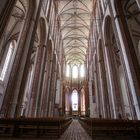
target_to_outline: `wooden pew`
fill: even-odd
[[[140,136],[140,121],[136,120],[135,121],[133,120],[118,120],[100,119],[84,118],[80,118],[79,121],[84,128],[90,136],[94,137],[101,136],[109,136],[107,135],[114,136],[123,136],[127,135],[128,137],[128,135],[135,136]]]
[[[71,118],[13,118],[15,119],[9,118],[0,118],[0,136],[6,136],[23,137],[47,137],[51,138],[58,137],[56,138],[60,137],[60,135],[64,133],[64,132],[70,124],[72,120]]]
[[[0,121],[0,135],[14,136],[13,135],[13,133],[15,128],[14,121],[9,118],[3,119],[5,118],[1,118]]]

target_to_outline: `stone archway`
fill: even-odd
[[[107,16],[105,22],[105,43],[106,44],[105,51],[106,58],[107,64],[106,68],[108,73],[107,79],[108,83],[108,89],[110,96],[110,98],[112,101],[113,110],[112,115],[113,118],[117,118],[121,113],[121,116],[126,117],[131,117],[131,115],[132,115],[129,107],[128,111],[125,107],[125,106],[129,106],[128,91],[126,84],[126,81],[123,69],[121,54],[122,53],[119,48],[116,41],[116,38],[112,24],[111,17],[109,16]]]
[[[30,57],[30,66],[28,67],[32,68],[31,70],[29,69],[28,73],[32,73],[32,76],[30,75],[29,74],[30,78],[28,77],[26,82],[27,84],[28,82],[28,80],[31,80],[30,85],[26,84],[26,86],[29,86],[28,91],[25,90],[24,97],[28,96],[26,97],[28,97],[26,100],[26,105],[24,102],[25,102],[24,100],[25,98],[23,99],[23,104],[25,104],[26,116],[39,116],[43,115],[41,113],[42,102],[41,101],[44,95],[43,94],[43,82],[44,76],[43,78],[45,66],[46,60],[46,53],[47,53],[46,49],[47,49],[45,45],[46,37],[46,32],[45,19],[41,18],[40,18],[36,32],[36,36],[34,42],[34,49],[33,47],[32,53]],[[36,109],[36,108],[38,108],[37,112]],[[36,80],[37,79],[39,80]],[[26,87],[25,88],[26,90]]]
[[[137,11],[138,7],[136,3],[138,1],[129,0],[131,1],[125,1],[127,0],[121,1],[117,0],[115,1],[114,2],[116,11],[118,16],[120,17],[115,20],[118,22],[118,27],[121,33],[118,34],[120,34],[119,37],[121,41],[122,39],[121,45],[123,52],[125,65],[127,73],[126,72],[129,89],[132,111],[134,117],[136,118],[140,118],[139,112],[140,100],[139,91],[140,93],[140,74],[139,76],[140,70],[140,64],[138,54],[138,48],[134,42],[135,42],[134,36],[132,35],[134,32],[132,33],[131,29],[129,26],[128,19],[127,19],[128,17],[130,21],[132,17],[134,17],[133,15],[129,16],[130,13],[133,12],[135,13]],[[137,6],[137,7],[134,11],[130,11],[133,9],[133,6]],[[133,3],[132,5],[128,7],[128,6],[132,1]],[[126,14],[126,10],[127,11],[130,10],[129,14]],[[125,8],[124,6],[123,4],[125,4]],[[131,26],[134,27],[135,29],[135,26]],[[132,20],[133,22],[133,19]],[[135,105],[136,104],[138,105]]]
[[[107,80],[106,76],[107,78],[105,67],[105,65],[104,52],[103,53],[104,48],[103,43],[101,39],[99,39],[97,51],[97,55],[98,67],[98,76],[99,80],[100,92],[100,96],[102,104],[101,105],[102,110],[102,114],[99,114],[104,118],[110,118],[111,116],[110,111],[111,113],[112,108],[111,110],[111,103],[110,103],[111,101],[109,99],[109,94],[107,84]]]

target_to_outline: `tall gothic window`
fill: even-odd
[[[85,75],[85,68],[83,64],[82,64],[80,68],[80,77],[84,77]]]
[[[72,110],[74,111],[78,111],[78,94],[77,90],[73,90],[71,100],[72,98]]]
[[[16,40],[20,39],[19,38],[19,35],[21,32],[23,28],[22,28],[24,23],[24,19],[26,19],[28,11],[29,5],[29,0],[17,0],[15,6],[13,8],[12,13],[9,19],[9,22],[8,22],[3,34],[3,37],[1,39],[1,48],[0,50],[2,58],[0,70],[0,80],[4,80],[7,73],[10,69],[8,69],[12,66],[11,64],[14,57],[13,53],[16,53],[15,50],[16,41],[12,39],[16,37]],[[7,40],[12,40],[11,41],[8,46],[5,46],[6,43],[7,45]]]
[[[74,78],[78,78],[78,68],[75,64],[72,69],[72,77]]]
[[[8,69],[12,60],[15,46],[16,45],[16,41],[15,40],[10,42],[8,50],[6,56],[2,69],[0,75],[0,80],[3,81],[6,75]]]
[[[70,65],[67,64],[66,67],[66,76],[69,77],[70,75]]]

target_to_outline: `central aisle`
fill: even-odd
[[[75,118],[70,125],[69,127],[60,138],[59,140],[93,140],[91,138],[87,133],[82,127],[78,121],[79,120],[75,120]]]

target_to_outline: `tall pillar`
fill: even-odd
[[[94,101],[93,103],[93,91],[94,93],[93,89],[92,85],[93,87],[93,81],[94,83],[93,78],[93,71],[92,67],[93,69],[92,65],[92,63],[89,68],[89,81],[88,86],[89,90],[88,88],[89,94],[89,108],[86,107],[86,111],[87,111],[86,114],[90,115],[91,118],[97,117],[98,116],[97,114],[97,110],[96,107],[97,109],[97,105]],[[87,96],[85,96],[86,100],[86,105],[87,107],[87,99],[88,101]],[[86,90],[86,95],[88,93]],[[90,114],[89,113],[90,110]]]
[[[50,76],[51,76],[49,90],[48,94],[49,92],[49,100],[48,104],[49,102],[48,111],[48,116],[51,117],[53,116],[54,106],[54,98],[56,97],[54,97],[56,85],[57,71],[57,62],[55,54],[53,54],[52,69]]]
[[[69,99],[68,97],[69,101],[69,104],[70,108],[69,115],[72,115],[72,99],[71,101],[72,93],[72,89],[69,89],[69,94],[68,92]]]
[[[51,75],[52,71],[53,61],[52,57],[54,56],[51,56],[50,61],[50,65],[48,77],[48,82],[46,95],[47,97],[46,98],[46,102],[45,103],[47,104],[45,104],[47,107],[45,113],[46,111],[45,116],[49,116],[49,108],[50,104],[49,99],[51,95],[50,92],[51,94],[50,90],[51,84],[51,80],[52,76],[51,78],[52,73]]]
[[[48,62],[46,64],[46,71],[45,69],[46,72],[45,77],[45,81],[44,82],[46,83],[43,90],[44,90],[43,93],[44,91],[44,96],[43,100],[42,109],[44,112],[43,111],[43,116],[46,117],[48,116],[49,103],[50,89],[51,76],[52,66],[52,54],[50,54],[50,55],[49,59],[47,56]],[[48,53],[52,53],[53,52],[48,52]]]
[[[22,30],[22,32],[20,35],[17,51],[17,53],[15,57],[15,60],[13,66],[8,83],[7,87],[6,88],[5,95],[1,111],[1,114],[6,117],[13,117],[15,116],[16,106],[17,108],[18,97],[20,97],[22,93],[20,91],[21,86],[22,82],[25,77],[23,76],[25,71],[24,70],[26,65],[27,59],[29,57],[27,57],[30,51],[28,50],[32,50],[33,45],[32,42],[35,35],[34,33],[36,30],[36,26],[38,21],[39,13],[40,15],[41,4],[41,0],[39,6],[39,7],[37,11],[28,15],[31,15],[27,18]],[[31,16],[32,16],[32,19],[28,18]],[[33,12],[33,8],[31,11]],[[33,19],[35,18],[36,20]],[[26,68],[28,69],[27,66]],[[27,78],[27,75],[26,76]]]
[[[38,96],[37,110],[37,117],[41,117],[42,115],[42,114],[41,110],[42,112],[41,108],[43,99],[43,86],[44,82],[43,84],[44,80],[45,68],[45,64],[46,52],[47,54],[46,50],[46,46],[45,45],[41,46],[43,47],[42,50],[43,50],[42,54],[42,58],[40,70],[40,73],[38,81],[38,91],[37,89],[38,94],[39,98]]]
[[[78,115],[81,115],[81,92],[82,91],[78,90]]]
[[[80,67],[78,67],[78,115],[81,115],[81,97],[80,84]]]
[[[109,99],[108,95],[107,84],[106,77],[105,73],[106,73],[103,62],[105,60],[101,59],[103,60],[100,60],[99,64],[99,68],[100,72],[99,71],[100,75],[100,79],[101,91],[102,96],[103,110],[103,117],[107,118],[111,118],[110,109]]]
[[[94,107],[95,109],[96,104],[93,103],[93,98],[92,91],[93,93],[92,88],[92,82],[94,81],[89,81],[88,85],[89,87],[89,102],[90,111],[89,109],[89,108],[86,108],[86,115],[90,116],[88,115],[90,115],[91,119],[92,118],[97,117],[97,112],[96,114]],[[90,112],[90,114],[89,114],[89,110]]]
[[[41,46],[39,46],[38,49],[37,60],[35,68],[34,78],[33,83],[31,94],[31,105],[32,103],[31,107],[32,105],[31,113],[31,117],[36,117],[37,113],[38,104],[39,94],[38,92],[39,80],[41,69],[42,55],[43,51],[43,47]]]
[[[49,99],[49,93],[50,95],[49,90],[51,78],[52,62],[52,52],[51,48],[52,50],[52,46],[50,42],[51,41],[47,42],[47,47],[46,45],[47,49],[46,52],[47,52],[45,60],[45,65],[44,63],[45,67],[44,74],[44,78],[42,90],[43,97],[41,102],[43,103],[41,103],[42,107],[41,105],[42,115],[43,117],[47,117],[48,113]]]
[[[98,61],[97,59],[97,70],[98,82],[99,90],[99,94],[98,92],[100,99],[100,115],[103,117],[105,117],[105,112],[106,114],[105,107],[105,103],[103,90],[102,83],[103,85],[102,81],[101,77],[102,79],[101,74],[101,67],[100,60]]]
[[[62,111],[63,101],[66,101],[64,100],[63,99],[63,80],[61,79],[62,77],[60,79],[60,95],[59,99],[60,97],[59,102],[59,108],[61,109],[61,113]],[[65,110],[63,113],[64,114],[65,114]],[[65,105],[64,103],[64,107],[65,109]],[[65,93],[64,96],[65,97]],[[65,99],[66,98],[64,98],[64,99]]]
[[[71,80],[70,84],[69,95],[68,93],[69,97],[70,109],[70,115],[72,115],[72,99],[71,101],[73,87],[73,78],[72,71],[72,67],[70,65],[70,79],[71,77],[70,81]]]
[[[95,85],[95,91],[96,105],[96,110],[97,116],[98,118],[100,114],[101,115],[102,110],[101,103],[100,99],[101,101],[100,96],[101,98],[100,93],[99,85],[98,72],[97,59],[96,55],[97,56],[95,53],[94,57],[94,61],[93,65],[94,63],[93,68],[94,81]]]
[[[99,80],[101,99],[103,111],[102,114],[104,118],[111,118],[110,109],[109,99],[107,87],[106,74],[105,68],[103,54],[102,49],[102,45],[101,43],[103,42],[99,42],[102,40],[99,41],[98,50],[98,66]]]
[[[50,101],[49,108],[49,116],[52,117],[53,117],[54,113],[54,107],[55,101],[56,87],[57,73],[57,64],[56,59],[54,64],[53,62],[53,69],[51,77],[52,78],[51,83],[50,92],[50,96],[49,103]]]
[[[63,85],[62,98],[62,113],[65,114],[66,114],[65,109],[66,111],[66,100],[65,102],[66,98],[66,90],[64,86]]]

